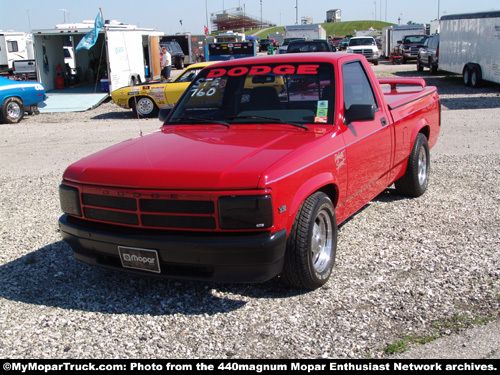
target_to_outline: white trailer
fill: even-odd
[[[393,51],[396,46],[398,45],[398,41],[402,41],[404,37],[408,35],[419,34],[425,34],[426,26],[418,23],[417,25],[405,25],[384,27],[382,30],[382,55],[385,57],[389,57]]]
[[[326,30],[322,26],[318,24],[312,25],[293,25],[284,27],[284,38],[303,38],[307,40],[322,39],[327,39]]]
[[[31,35],[23,32],[7,31],[0,31],[0,72],[6,72],[8,71],[12,72],[13,68],[13,61],[20,60],[33,59],[33,44],[31,39]]]
[[[86,21],[82,23],[57,25],[55,29],[33,30],[33,38],[35,46],[35,56],[39,81],[43,84],[47,91],[56,88],[56,79],[58,75],[68,76],[75,69],[78,82],[98,82],[102,79],[106,79],[109,86],[109,92],[122,87],[146,81],[146,66],[153,67],[153,78],[158,78],[160,74],[159,67],[159,37],[165,33],[149,29],[141,29],[131,25],[124,25],[115,21],[106,23],[103,29],[99,33],[97,41],[89,50],[81,49],[76,52],[75,48],[83,37],[94,27],[94,21]],[[74,49],[74,68],[65,67],[65,51],[68,47]]]
[[[440,18],[439,69],[453,73],[462,74],[465,84],[478,88],[483,80],[500,83],[500,11],[483,12],[453,15],[447,15]]]

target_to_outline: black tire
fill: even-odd
[[[1,121],[10,124],[14,124],[19,123],[22,119],[24,115],[24,106],[22,100],[16,97],[9,97],[4,100],[2,104],[0,109],[1,113]]]
[[[431,60],[429,63],[430,74],[435,75],[437,72],[438,68],[437,64],[432,62]]]
[[[417,71],[419,72],[423,72],[424,68],[422,64],[421,65],[420,60],[417,60]]]
[[[430,161],[429,147],[426,136],[421,133],[419,133],[416,138],[415,142],[408,160],[405,174],[395,182],[396,194],[411,197],[418,197],[424,194],[427,188],[428,184]]]
[[[476,67],[472,68],[470,76],[470,85],[474,88],[478,88],[481,86],[482,76],[481,68],[478,66],[474,66]]]
[[[283,272],[281,278],[285,285],[295,288],[312,290],[322,286],[327,282],[331,274],[335,259],[337,243],[337,225],[335,213],[332,202],[328,196],[321,192],[316,192],[307,198],[302,204],[299,210],[288,239]]]
[[[132,99],[130,106],[138,118],[149,118],[157,116],[159,110],[154,100],[148,97],[139,97]]]
[[[471,85],[471,70],[467,67],[465,67],[463,71],[463,81],[466,87]]]

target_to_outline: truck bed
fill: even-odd
[[[435,87],[427,87],[426,82],[420,78],[407,78],[403,79],[397,78],[380,78],[378,81],[381,86],[387,103],[390,109],[393,110],[398,108],[410,102],[418,99],[436,91]]]

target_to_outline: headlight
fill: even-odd
[[[79,193],[78,189],[61,184],[59,187],[59,191],[60,203],[62,211],[67,214],[80,217],[82,216],[80,204]]]
[[[347,48],[347,53],[353,53],[353,52],[352,48]]]
[[[259,229],[268,228],[273,225],[272,201],[270,195],[263,195],[261,196],[236,196],[220,197],[218,202],[219,208],[219,215],[220,227],[223,229]]]

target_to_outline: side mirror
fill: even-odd
[[[400,41],[397,41],[397,44],[402,44],[402,40],[398,40]]]
[[[161,122],[165,122],[165,121],[170,113],[172,109],[173,108],[162,108],[164,109],[160,109],[158,118]]]
[[[375,115],[376,109],[374,105],[364,105],[352,104],[344,113],[344,123],[347,125],[355,121],[371,121],[375,119]]]

